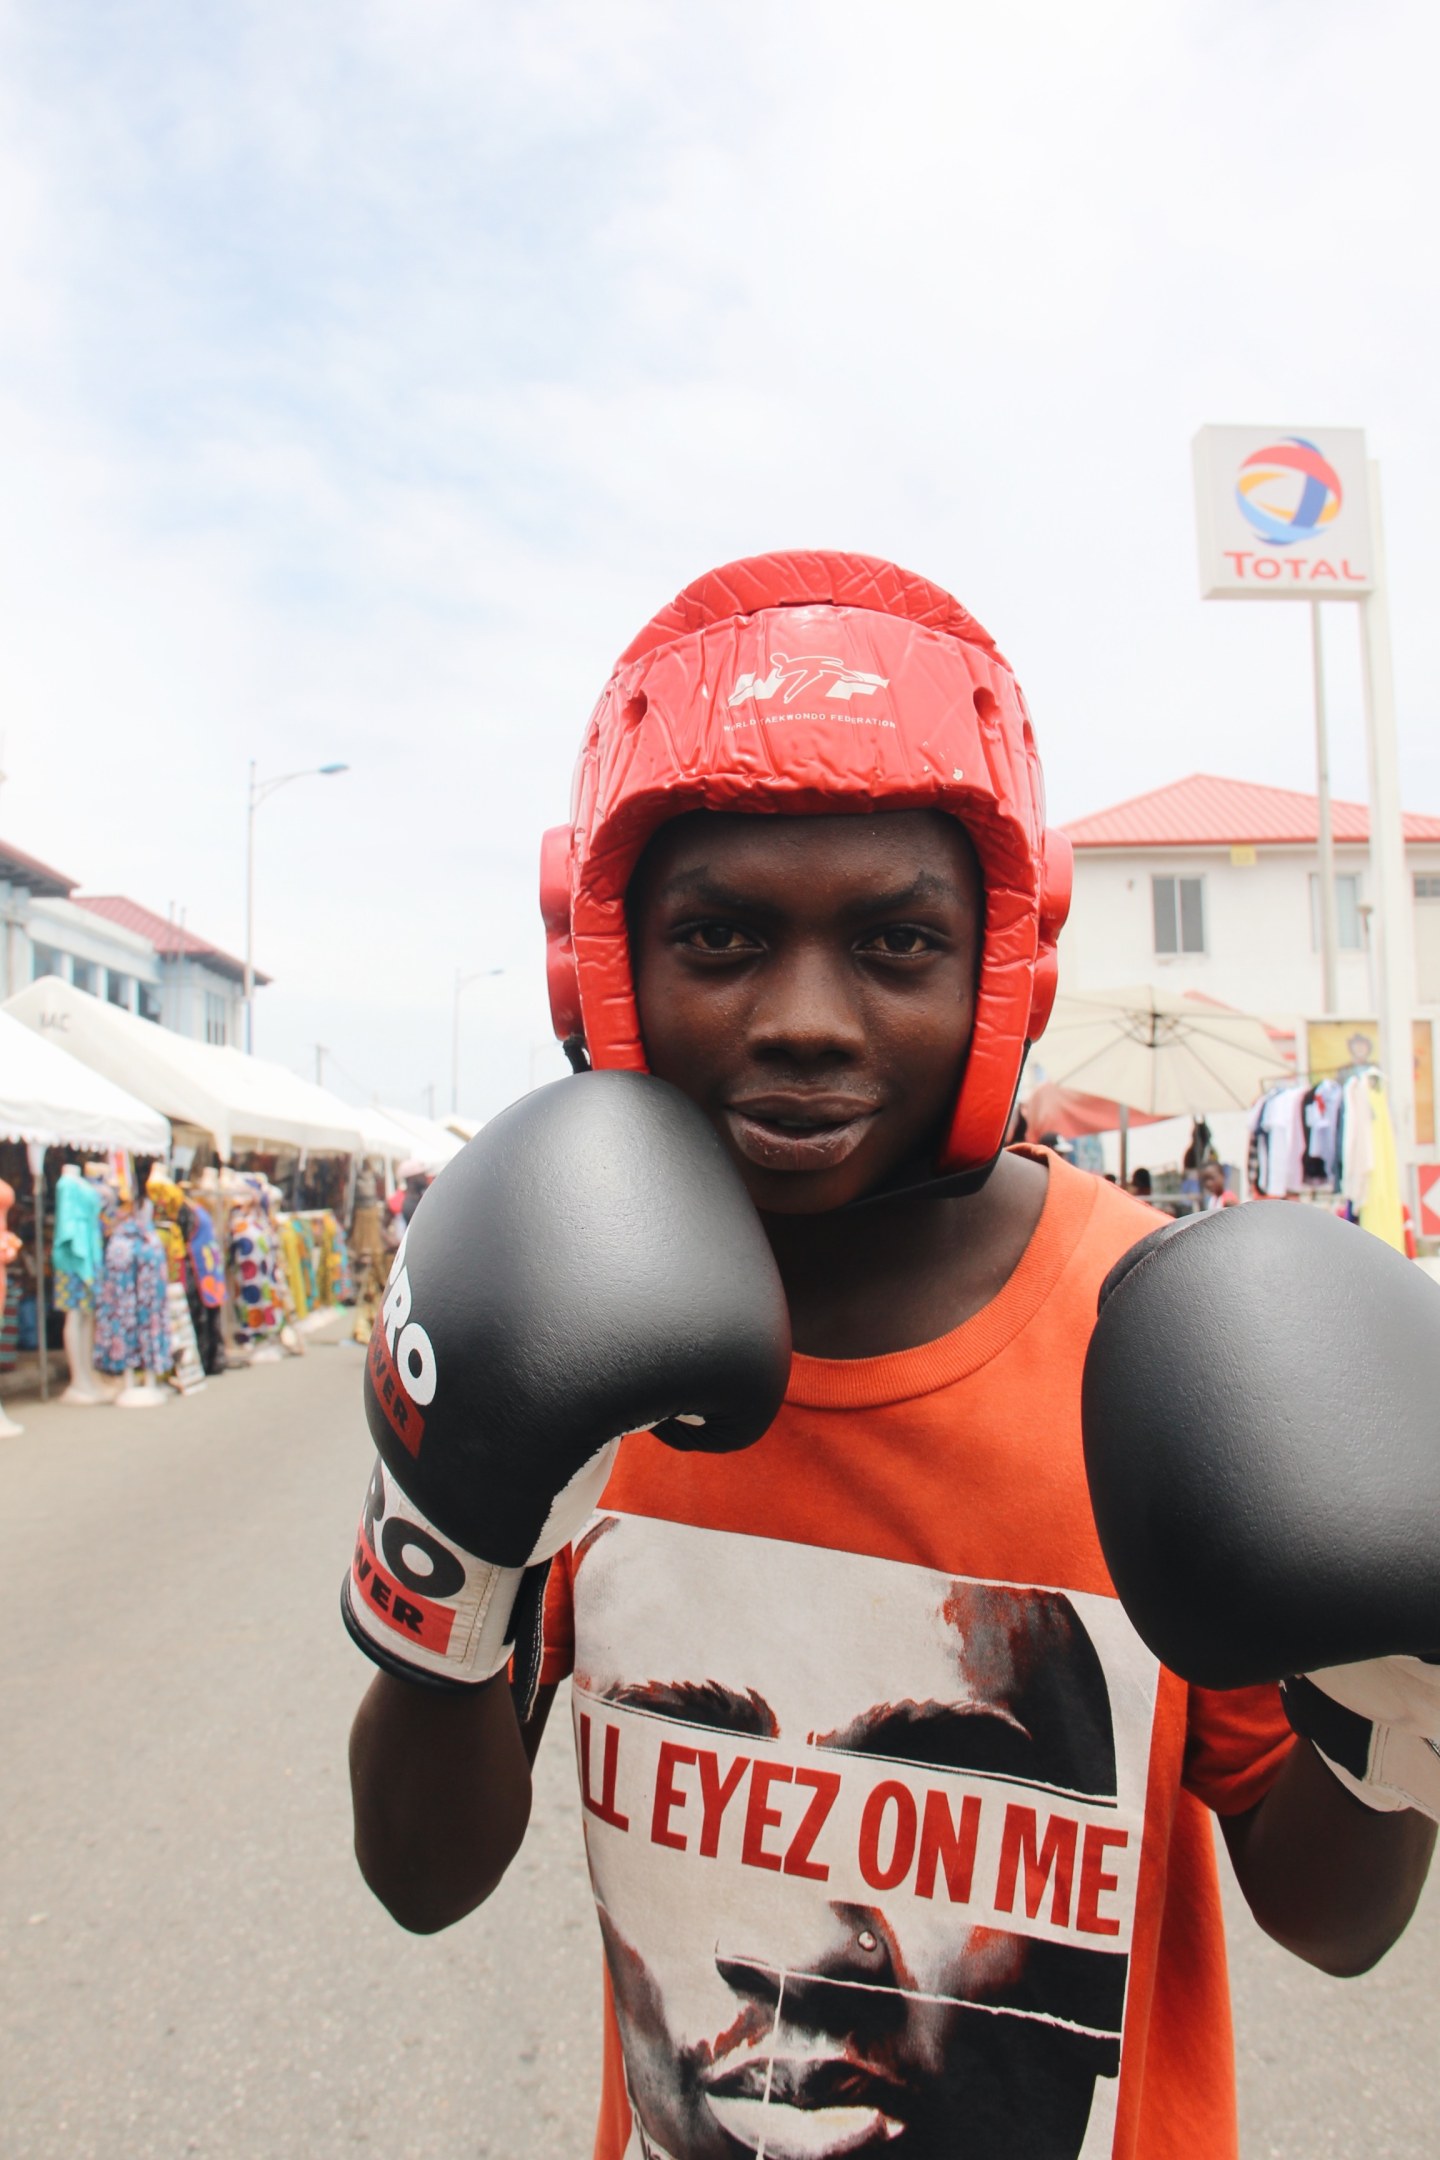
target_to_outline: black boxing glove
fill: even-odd
[[[750,1445],[769,1427],[782,1401],[791,1363],[788,1312],[774,1259],[748,1195],[708,1121],[679,1091],[649,1076],[608,1071],[568,1078],[530,1094],[489,1123],[436,1180],[417,1209],[395,1261],[367,1355],[366,1418],[379,1452],[341,1601],[346,1625],[359,1646],[389,1671],[444,1686],[485,1681],[515,1656],[523,1696],[533,1691],[544,1580],[551,1557],[571,1540],[595,1506],[622,1434],[647,1427],[673,1446],[722,1452]]]
[[[1125,1255],[1108,1276],[1085,1366],[1082,1403],[1086,1468],[1100,1542],[1116,1590],[1137,1630],[1162,1661],[1187,1680],[1219,1689],[1310,1674],[1318,1686],[1355,1687],[1327,1670],[1393,1659],[1412,1667],[1440,1650],[1440,1296],[1424,1273],[1377,1239],[1312,1207],[1259,1202],[1162,1228]],[[1395,1689],[1363,1690],[1369,1723],[1383,1725]]]

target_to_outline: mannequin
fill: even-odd
[[[6,1272],[8,1265],[18,1257],[20,1250],[20,1240],[8,1229],[8,1213],[15,1200],[14,1189],[6,1182],[0,1179],[0,1313],[4,1310],[6,1291]],[[0,1406],[0,1438],[20,1437],[24,1428],[9,1419]]]
[[[56,1223],[53,1250],[56,1307],[65,1313],[64,1341],[71,1381],[61,1400],[72,1406],[93,1406],[112,1399],[98,1379],[93,1367],[97,1282],[105,1259],[101,1223],[104,1196],[100,1186],[89,1181],[76,1164],[63,1165],[56,1193]]]

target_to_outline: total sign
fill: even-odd
[[[1202,597],[1361,599],[1374,588],[1365,444],[1363,430],[1205,426],[1195,436],[1194,451]]]

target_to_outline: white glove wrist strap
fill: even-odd
[[[464,1683],[480,1683],[506,1668],[512,1649],[510,1626],[515,1600],[525,1573],[524,1567],[503,1568],[477,1558],[436,1531],[378,1460],[358,1528],[348,1587],[349,1611],[358,1631],[382,1652],[381,1663],[394,1660],[434,1676]]]

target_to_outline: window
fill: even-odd
[[[1363,949],[1362,919],[1360,913],[1360,879],[1358,874],[1336,874],[1334,881],[1338,949],[1356,951]],[[1320,904],[1321,889],[1318,875],[1312,872],[1309,879],[1311,915],[1312,950],[1319,951],[1321,943]]]
[[[142,981],[138,986],[138,1008],[139,1016],[146,1020],[159,1024],[162,1019],[162,995],[158,987]]]
[[[1203,877],[1153,876],[1152,895],[1154,926],[1154,949],[1157,954],[1199,954],[1205,952]]]
[[[205,991],[205,1041],[210,1044],[223,1046],[228,1043],[229,1000],[217,993]]]
[[[98,966],[94,963],[75,958],[72,963],[73,972],[72,977],[75,986],[92,995],[99,995],[99,979],[100,971]]]
[[[68,975],[67,957],[57,949],[37,941],[32,944],[32,979],[38,979],[49,974],[66,979]]]
[[[131,1011],[130,978],[114,969],[106,969],[106,994],[108,1001],[126,1011]]]
[[[1413,880],[1414,896],[1415,900],[1440,900],[1440,874],[1415,874]]]

